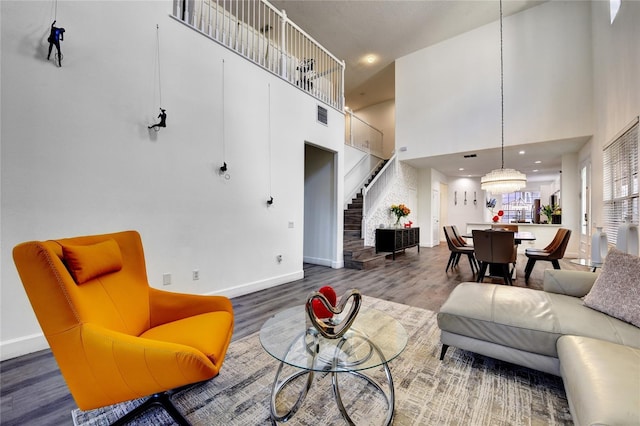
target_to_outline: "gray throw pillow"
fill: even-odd
[[[601,272],[590,291],[584,298],[584,304],[589,307],[640,327],[640,258],[612,248],[605,259]]]

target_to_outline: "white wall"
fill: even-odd
[[[640,114],[640,51],[640,2],[623,0],[617,17],[613,24],[610,23],[608,2],[598,1],[591,2],[593,57],[592,67],[593,71],[594,113],[595,130],[591,153],[592,175],[591,184],[592,223],[603,224],[602,151],[624,127]]]
[[[551,1],[504,19],[505,146],[585,136],[593,133],[593,118],[591,27],[591,10],[589,2]],[[500,62],[499,21],[490,24],[403,57],[396,61],[396,138],[399,145],[408,146],[408,151],[398,153],[400,160],[496,147],[500,140]],[[479,189],[479,185],[458,181],[448,183],[448,222],[463,228],[466,222],[485,221],[487,214],[484,207],[485,192]],[[453,193],[458,190],[458,201],[463,200],[466,187],[471,192],[478,187],[477,197],[483,204],[473,209],[454,206]],[[422,208],[431,198],[432,186],[424,185],[419,192]]]
[[[388,100],[359,110],[354,114],[383,132],[383,152],[384,158],[390,158],[394,153],[396,149],[395,144],[395,125],[396,121],[395,110],[395,100]]]
[[[394,226],[397,217],[390,211],[391,205],[404,204],[412,211],[409,215],[401,220],[401,223],[413,222],[412,227],[419,227],[427,225],[420,220],[420,212],[417,195],[418,191],[418,174],[417,169],[405,163],[398,162],[396,179],[388,185],[387,192],[381,197],[376,205],[372,206],[372,210],[367,218],[363,236],[365,245],[370,246],[375,246],[375,229],[379,227],[390,227]],[[423,234],[424,230],[421,228],[420,236],[422,245]]]
[[[486,207],[486,201],[485,191],[480,189],[480,178],[464,178],[449,178],[447,199],[448,221],[440,226],[449,225],[456,225],[459,230],[466,229],[467,222],[487,222],[490,212]],[[465,191],[467,200],[466,205],[464,201]],[[474,205],[474,191],[476,202]],[[456,191],[457,193],[457,205],[456,202]]]
[[[398,59],[396,63],[396,139],[399,145],[408,146],[408,150],[399,154],[401,160],[473,150],[496,148],[500,138],[500,58],[499,25],[498,21]],[[505,18],[504,27],[505,146],[590,135],[593,131],[592,118],[590,6],[588,2],[552,1]]]
[[[238,295],[303,277],[304,161],[305,141],[337,153],[335,175],[343,176],[344,114],[329,108],[329,127],[316,123],[316,100],[169,17],[172,1],[127,1],[58,2],[57,24],[66,28],[62,69],[45,60],[49,27],[54,16],[51,1],[2,1],[1,97],[1,236],[1,342],[2,359],[46,347],[12,262],[11,250],[18,242],[133,229],[140,230],[144,243],[150,284],[160,287],[163,273],[171,272],[174,284],[163,288],[173,291]],[[158,95],[154,79],[156,52],[156,23],[160,26],[162,100],[168,114],[168,127],[157,133],[148,131],[146,126],[156,120]],[[339,262],[342,255],[342,204],[335,202],[335,228],[323,231],[335,234],[332,261]],[[225,62],[225,121],[223,127],[221,94],[223,58]],[[229,164],[228,180],[216,173],[223,160]],[[335,185],[335,200],[342,200],[342,178]],[[200,281],[191,281],[191,270],[200,269]],[[271,208],[265,204],[270,195],[276,200]],[[222,128],[227,152],[223,159]],[[276,262],[276,254],[283,254],[283,263]],[[268,125],[270,89],[271,121]]]

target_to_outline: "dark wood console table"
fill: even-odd
[[[417,246],[418,252],[420,251],[419,242],[419,227],[413,228],[380,228],[376,229],[375,240],[375,245],[376,253],[381,252],[392,252],[392,256],[395,261],[395,254],[397,251],[404,250],[411,247]]]

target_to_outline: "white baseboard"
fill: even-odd
[[[342,261],[332,261],[331,266],[334,269],[339,269],[344,268],[344,260],[340,260]]]
[[[48,342],[42,333],[38,333],[18,338],[0,342],[0,360],[3,361],[49,348]]]
[[[262,290],[263,290],[283,284],[305,278],[303,269],[292,273],[278,276],[263,280],[253,282],[234,287],[232,287],[218,291],[209,293],[211,295],[223,295],[229,298],[236,297]]]
[[[335,262],[330,259],[322,258],[318,258],[314,257],[304,256],[303,258],[303,262],[306,263],[323,266],[332,267]]]

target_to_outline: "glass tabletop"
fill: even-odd
[[[593,268],[601,268],[603,264],[602,262],[594,262],[589,259],[581,258],[577,258],[575,259],[571,259],[570,262],[576,264]]]
[[[380,310],[361,308],[352,326],[341,338],[335,339],[324,338],[311,326],[306,318],[305,307],[302,305],[281,311],[267,320],[260,330],[260,340],[263,347],[269,354],[280,361],[295,367],[307,370],[331,372],[344,372],[369,369],[390,361],[399,355],[405,348],[408,338],[406,331],[400,322]],[[338,315],[337,322],[342,319]]]

